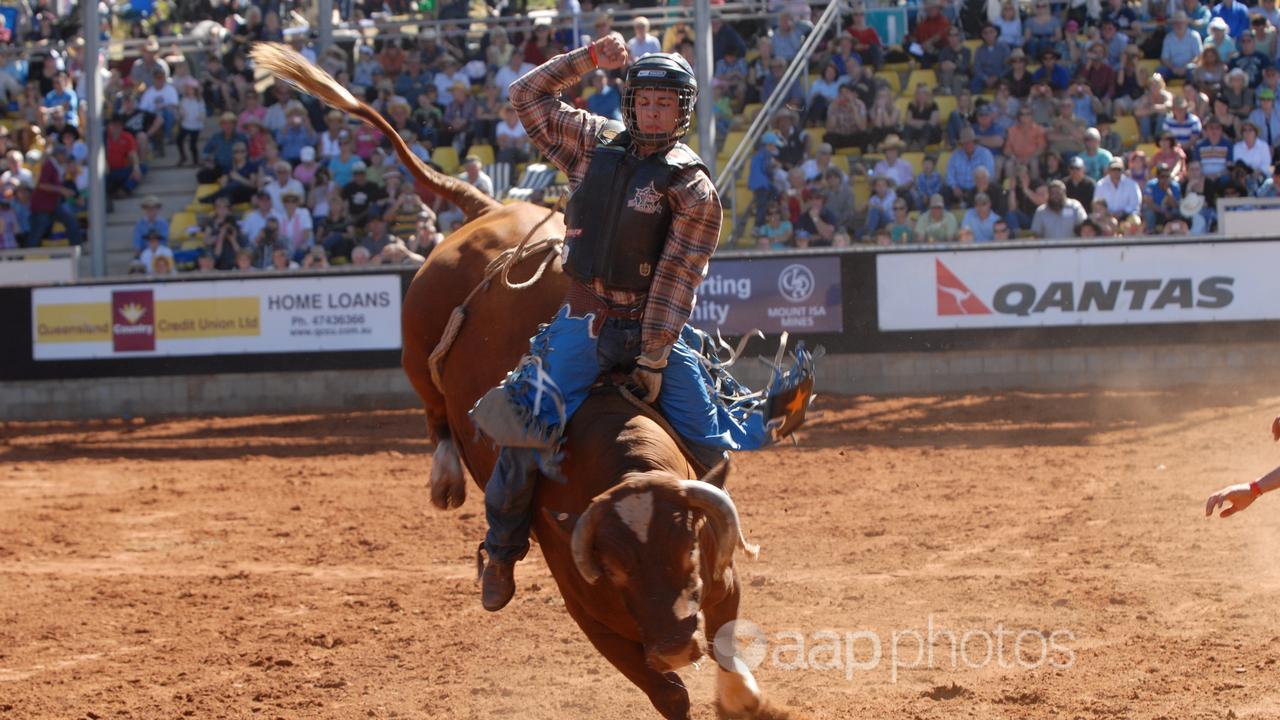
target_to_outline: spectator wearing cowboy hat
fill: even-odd
[[[172,251],[166,243],[162,243],[162,237],[159,232],[153,230],[144,235],[144,246],[138,257],[149,275],[160,274],[168,274],[174,271],[174,256]],[[166,258],[168,265],[159,269],[156,262],[158,258]]]
[[[991,176],[996,177],[994,157],[987,148],[977,144],[975,131],[970,126],[960,130],[958,147],[953,151],[947,164],[945,190],[951,197],[951,201],[958,206],[962,204],[965,193],[972,190],[974,186],[973,173],[974,169],[979,166],[985,167]]]
[[[1200,34],[1189,29],[1189,21],[1186,11],[1178,10],[1173,15],[1170,21],[1173,30],[1166,33],[1163,40],[1160,59],[1161,65],[1158,70],[1159,74],[1166,79],[1186,79],[1201,54],[1203,44]]]
[[[236,129],[237,116],[228,110],[222,113],[219,119],[220,132],[216,133],[206,141],[202,150],[206,163],[197,173],[197,181],[204,184],[213,183],[232,170],[235,162],[234,149],[237,145],[247,147],[248,138]]]
[[[1102,200],[1106,205],[1108,212],[1122,225],[1142,209],[1142,189],[1125,171],[1124,161],[1117,156],[1109,162],[1107,175],[1095,187],[1094,201]]]
[[[141,201],[141,207],[145,215],[136,222],[134,230],[133,245],[135,253],[135,257],[139,256],[146,247],[146,236],[151,233],[158,233],[163,244],[167,245],[169,241],[170,231],[168,220],[159,215],[162,205],[159,199],[154,195],[148,195]]]
[[[293,261],[300,262],[314,244],[313,222],[310,212],[302,203],[304,195],[301,190],[292,188],[283,190],[282,199],[284,209],[279,214],[280,232],[281,240]]]

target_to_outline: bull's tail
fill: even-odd
[[[355,116],[378,130],[390,140],[397,155],[419,182],[425,184],[460,208],[469,221],[496,207],[499,203],[468,183],[434,170],[414,155],[396,131],[376,110],[357,98],[325,71],[312,64],[290,47],[276,43],[256,43],[251,52],[251,56],[257,65],[284,79],[335,108]]]

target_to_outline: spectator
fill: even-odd
[[[347,204],[348,213],[353,223],[358,226],[363,226],[368,219],[372,206],[386,197],[382,187],[368,179],[367,168],[363,162],[357,160],[352,167],[352,179],[344,185],[340,183],[341,193]]]
[[[1188,79],[1193,65],[1200,56],[1202,49],[1202,40],[1198,33],[1190,31],[1188,27],[1188,16],[1184,11],[1179,10],[1173,14],[1171,22],[1173,29],[1164,36],[1160,59],[1162,64],[1158,71],[1163,78]]]
[[[946,191],[954,203],[961,203],[965,193],[974,189],[973,170],[979,166],[985,167],[990,175],[995,175],[994,159],[990,151],[976,143],[976,136],[972,128],[965,128],[960,133],[958,147],[952,154],[946,170]]]
[[[824,67],[821,75],[810,88],[810,93],[808,99],[808,112],[807,116],[810,122],[819,124],[825,121],[827,109],[836,99],[842,82],[839,78],[837,66],[833,63],[828,63]],[[716,76],[718,80],[722,75],[721,69],[717,68]]]
[[[1146,234],[1157,234],[1164,225],[1172,219],[1179,217],[1179,207],[1181,200],[1180,188],[1174,183],[1171,168],[1165,164],[1159,162],[1156,166],[1156,176],[1147,182],[1143,198],[1143,214]]]
[[[1189,27],[1192,32],[1197,34],[1202,40],[1209,35],[1209,25],[1212,19],[1212,14],[1209,8],[1204,5],[1198,0],[1182,0],[1182,9],[1187,14]],[[1171,10],[1175,4],[1171,3]]]
[[[133,64],[130,71],[129,84],[135,87],[147,84],[157,70],[168,76],[171,72],[168,63],[158,57],[160,48],[158,40],[155,36],[149,36],[142,48],[140,57]]]
[[[747,79],[746,98],[747,102],[763,102],[768,96],[763,89],[765,81],[769,76],[773,65],[772,42],[768,37],[762,35],[756,39],[756,59],[749,63],[749,67]],[[846,74],[852,71],[847,69]]]
[[[257,190],[261,175],[260,163],[248,157],[247,150],[243,143],[237,143],[233,149],[233,169],[227,174],[228,180],[219,190],[200,198],[200,202],[211,203],[219,197],[228,197],[234,205],[249,201]]]
[[[510,85],[518,79],[533,70],[535,66],[526,62],[521,54],[515,52],[506,65],[497,71],[495,77],[495,83],[499,89],[501,99],[506,102]]]
[[[621,103],[620,94],[615,88],[604,71],[598,69],[589,74],[588,79],[590,86],[594,91],[587,99],[587,110],[593,114],[622,122]]]
[[[888,227],[889,239],[890,244],[897,245],[903,245],[915,242],[914,227],[910,221],[908,214],[908,202],[900,196],[893,204],[893,219]]]
[[[944,45],[952,23],[943,15],[940,0],[924,0],[924,17],[918,17],[916,27],[908,37],[907,49],[909,54],[915,57],[925,68],[932,68],[938,62],[938,53]]]
[[[999,30],[993,25],[988,24],[984,26],[981,32],[982,43],[975,52],[972,63],[973,75],[969,86],[972,92],[980,93],[992,92],[996,84],[1005,74],[1010,55],[1009,45],[998,41]]]
[[[872,143],[877,144],[890,134],[899,133],[902,127],[901,111],[894,102],[890,94],[889,87],[877,87],[875,103],[868,109],[868,120],[867,139]]]
[[[477,124],[477,104],[471,95],[469,87],[457,82],[452,88],[453,100],[446,109],[443,119],[444,123],[444,130],[437,143],[439,145],[452,144],[459,153],[463,151],[478,139],[473,136],[473,130]],[[408,104],[404,103],[402,107],[407,119],[409,109]]]
[[[362,172],[367,170],[367,167],[360,157],[354,154],[354,139],[349,132],[344,130],[339,133],[339,154],[328,161],[327,168],[335,184],[342,188],[351,183],[358,166]]]
[[[0,250],[10,250],[19,248],[22,232],[16,212],[14,208],[15,197],[14,188],[5,186],[0,192]]]
[[[451,90],[454,86],[460,84],[469,89],[470,85],[470,78],[460,67],[458,61],[451,55],[446,55],[441,62],[441,69],[434,77],[433,82],[437,92],[438,101],[447,109],[454,101],[455,97]]]
[[[1083,158],[1076,156],[1071,159],[1068,164],[1069,169],[1067,177],[1064,181],[1066,196],[1079,202],[1082,207],[1092,207],[1093,200],[1096,189],[1096,181],[1087,175]]]
[[[293,169],[293,178],[302,184],[304,188],[309,188],[314,184],[317,173],[322,169],[320,164],[316,160],[316,148],[309,146],[301,148],[300,157],[300,161],[297,166]]]
[[[5,170],[0,176],[0,185],[15,187],[22,185],[29,187],[34,185],[34,177],[32,171],[24,166],[24,156],[19,150],[9,150],[5,155]]]
[[[756,226],[755,232],[758,249],[784,250],[793,247],[794,241],[794,232],[792,224],[789,220],[783,217],[782,209],[775,203],[771,203],[764,212],[765,222]]]
[[[847,229],[852,228],[856,213],[856,200],[850,187],[845,181],[843,173],[835,167],[830,167],[824,172],[822,189],[825,195],[825,206],[836,218],[836,224],[838,228]]]
[[[1221,123],[1211,116],[1205,128],[1205,137],[1195,144],[1195,156],[1200,162],[1204,177],[1216,186],[1221,185],[1228,173],[1228,167],[1233,160],[1233,144],[1223,136]],[[1212,188],[1206,187],[1206,199],[1215,197]]]
[[[851,18],[851,23],[845,32],[852,38],[853,42],[851,49],[861,58],[862,63],[871,65],[878,71],[883,64],[883,45],[880,37],[875,29],[867,25],[864,7],[859,5],[854,7]]]
[[[758,227],[765,223],[765,210],[778,196],[773,184],[772,175],[782,141],[775,132],[769,131],[761,137],[760,146],[752,158],[748,176],[748,188],[753,194],[753,201],[756,211],[755,223]]]
[[[309,210],[301,205],[303,196],[300,190],[286,189],[283,194],[284,211],[278,214],[282,242],[290,254],[293,261],[300,262],[314,243],[313,224]]]
[[[246,247],[240,250],[236,255],[236,264],[234,270],[240,272],[252,272],[254,269],[254,249]]]
[[[1119,223],[1124,223],[1140,211],[1142,204],[1142,189],[1135,180],[1125,173],[1124,161],[1119,158],[1114,158],[1109,162],[1107,176],[1096,185],[1094,199],[1104,201],[1108,211]]]
[[[1204,38],[1205,42],[1204,47],[1214,47],[1222,59],[1230,58],[1235,54],[1236,50],[1235,42],[1227,35],[1228,26],[1223,18],[1213,18],[1209,24],[1209,35]]]
[[[345,123],[345,115],[338,110],[331,110],[325,116],[325,129],[318,138],[318,149],[320,158],[326,162],[333,157],[337,157],[340,151],[340,134],[343,130]]]
[[[842,185],[845,181],[845,174],[832,163],[833,149],[829,144],[824,142],[819,147],[815,157],[806,160],[801,166],[805,182],[813,182],[822,180],[827,173],[834,172],[841,178]]]
[[[923,150],[926,146],[939,143],[941,139],[941,127],[938,104],[933,100],[932,92],[927,85],[921,84],[916,87],[912,101],[908,104],[907,115],[903,129],[903,136],[908,147],[914,150]]]
[[[1017,115],[1019,120],[1007,131],[1007,138],[1004,145],[1005,155],[1012,158],[1021,164],[1029,166],[1034,170],[1033,175],[1038,176],[1039,172],[1035,162],[1047,147],[1047,138],[1044,128],[1033,120],[1031,109],[1026,108],[1020,108]]]
[[[995,111],[991,103],[987,103],[978,109],[976,114],[977,122],[974,130],[977,143],[991,152],[993,158],[998,159],[1002,156],[1006,132],[995,124]]]
[[[81,245],[84,241],[81,228],[74,212],[68,209],[66,200],[75,198],[77,194],[73,178],[69,176],[68,171],[72,165],[67,146],[56,142],[42,164],[38,183],[31,197],[31,226],[27,247],[38,247],[57,221],[64,225],[68,242],[72,245]]]
[[[1249,27],[1249,17],[1248,10],[1244,5],[1233,0],[1223,0],[1214,6],[1212,14],[1215,19],[1220,18],[1226,22],[1230,36],[1234,38],[1240,37]]]
[[[908,197],[913,188],[914,182],[914,170],[911,164],[900,157],[900,152],[904,146],[901,140],[895,135],[890,135],[881,143],[880,148],[885,157],[875,163],[872,172],[873,176],[887,178],[890,183],[890,187],[901,196]]]
[[[1259,129],[1255,124],[1249,121],[1244,121],[1241,134],[1242,139],[1233,145],[1232,156],[1236,162],[1244,162],[1252,171],[1262,177],[1266,177],[1270,170],[1272,154],[1271,148],[1259,140]]]
[[[782,13],[778,18],[778,26],[772,34],[772,52],[774,57],[789,63],[795,58],[804,42],[806,33],[794,24],[794,20],[790,13]],[[723,48],[732,45],[739,48],[742,54],[745,54],[745,45],[739,35],[716,15],[712,17],[713,41],[720,52],[716,53],[716,60],[723,55]],[[720,38],[723,32],[725,39]]]
[[[946,144],[950,147],[958,146],[958,138],[960,130],[966,127],[971,127],[976,121],[976,110],[974,106],[972,94],[966,90],[962,90],[957,97],[956,108],[950,113],[945,126]]]
[[[1200,61],[1193,68],[1188,80],[1195,83],[1199,87],[1216,87],[1223,82],[1228,69],[1216,47],[1212,45],[1206,45],[1202,50]]]
[[[935,195],[941,196],[943,188],[943,179],[937,167],[938,155],[931,153],[926,153],[922,161],[922,166],[914,181],[911,193],[911,204],[918,208],[925,208],[931,198]]]
[[[991,20],[998,30],[998,41],[1002,44],[1006,45],[1013,49],[1021,50],[1024,44],[1023,25],[1020,15],[1012,0],[1001,0],[999,16]]]
[[[1233,123],[1247,119],[1256,104],[1253,90],[1248,86],[1247,75],[1243,70],[1236,68],[1228,73],[1225,85],[1218,96],[1225,102]]]
[[[523,125],[520,121],[514,108],[509,104],[502,107],[501,114],[501,120],[496,129],[496,136],[498,151],[497,158],[498,162],[515,163],[526,162],[530,156],[530,148],[529,139]]]
[[[1095,128],[1088,128],[1084,134],[1084,150],[1081,154],[1084,163],[1086,175],[1096,181],[1101,179],[1106,173],[1113,156],[1109,151],[1101,147],[1101,133]]]
[[[1075,200],[1066,197],[1064,184],[1059,179],[1048,183],[1048,200],[1036,210],[1031,225],[1032,234],[1036,237],[1049,240],[1070,238],[1075,236],[1076,230],[1087,218],[1087,214],[1083,206]]]
[[[72,86],[68,73],[64,70],[59,70],[54,77],[52,89],[45,94],[43,101],[43,107],[51,110],[55,108],[62,108],[69,124],[73,126],[78,126],[78,118],[79,102],[77,93]]]
[[[947,95],[954,95],[963,87],[968,87],[973,70],[972,61],[972,52],[964,44],[964,36],[960,27],[951,27],[948,31],[945,44],[938,52],[938,62],[935,68],[938,80],[939,91]]]
[[[164,144],[171,134],[177,122],[178,115],[179,97],[174,87],[167,82],[167,75],[163,72],[158,70],[153,73],[151,85],[143,93],[139,102],[139,107],[160,117],[163,123],[160,133],[149,138],[152,142],[157,153],[160,157],[164,157]]]
[[[1014,48],[1011,52],[1009,57],[1010,69],[1002,79],[1008,84],[1012,96],[1020,100],[1026,99],[1031,92],[1032,87],[1035,83],[1032,73],[1028,72],[1026,56],[1021,48]]]
[[[760,98],[766,98],[771,97],[775,89],[780,83],[786,69],[787,62],[781,58],[775,55],[770,62],[769,72],[763,79],[760,90]],[[784,103],[790,107],[797,108],[804,108],[804,97],[803,90],[798,82],[793,82],[784,95]]]
[[[387,223],[383,216],[383,208],[380,203],[371,208],[366,232],[360,242],[357,249],[363,249],[369,253],[371,264],[377,264],[382,262],[382,252],[393,239],[387,231]]]
[[[1116,77],[1114,98],[1111,112],[1115,115],[1127,115],[1134,114],[1134,109],[1137,103],[1145,94],[1147,78],[1139,65],[1140,53],[1138,47],[1134,46],[1126,49]]]
[[[914,238],[916,242],[932,244],[954,242],[958,231],[958,224],[953,214],[945,211],[943,196],[936,194],[930,198],[927,211],[921,213],[917,220],[914,232]]]
[[[1268,147],[1276,147],[1280,142],[1280,108],[1276,108],[1275,93],[1271,88],[1263,87],[1257,91],[1258,107],[1249,114],[1248,119],[1259,131],[1259,138],[1267,143]]]
[[[995,239],[995,224],[999,217],[992,210],[992,202],[990,196],[984,192],[977,192],[973,199],[973,206],[967,210],[961,223],[961,227],[972,232],[974,242],[984,243],[991,242]]]
[[[836,100],[828,110],[824,138],[825,142],[835,149],[851,147],[861,147],[867,143],[869,136],[867,132],[868,123],[867,108],[855,94],[852,86],[847,84],[841,86]]]
[[[198,182],[205,184],[216,182],[221,177],[231,172],[237,161],[233,150],[237,147],[246,148],[248,140],[246,136],[236,131],[236,116],[230,112],[224,112],[220,118],[221,132],[209,138],[203,149],[206,162],[197,175]]]
[[[264,191],[259,191],[255,196],[255,204],[252,210],[246,213],[239,223],[239,229],[242,236],[257,247],[261,231],[266,227],[268,219],[275,217],[278,222],[279,216],[273,207],[270,194]]]
[[[1000,188],[992,183],[992,179],[985,168],[979,167],[974,170],[974,189],[966,195],[965,202],[967,206],[973,207],[975,197],[980,193],[987,194],[991,207],[991,212],[998,216],[1006,215],[1008,211],[1008,200],[1007,193],[1002,192]]]
[[[1036,0],[1033,6],[1033,15],[1023,23],[1023,34],[1024,46],[1028,54],[1034,57],[1041,57],[1045,51],[1054,49],[1057,44],[1063,41],[1063,25],[1061,20],[1052,13],[1048,0]]]
[[[112,115],[108,123],[105,145],[105,153],[107,166],[106,189],[110,197],[128,196],[132,193],[142,179],[145,169],[141,163],[137,145],[132,135],[123,129],[123,119],[118,115]]]
[[[867,237],[873,235],[880,227],[888,225],[893,217],[892,207],[898,198],[887,177],[873,177],[872,182],[872,191],[868,201],[866,216],[861,235]]]
[[[800,125],[798,114],[785,108],[778,111],[774,119],[775,123],[775,130],[782,143],[779,155],[779,160],[783,166],[788,168],[801,165],[810,153],[808,135]]]
[[[285,127],[276,133],[276,139],[279,146],[281,156],[287,161],[292,164],[299,162],[304,148],[313,147],[317,144],[318,138],[313,127],[307,120],[305,111],[300,105],[296,105],[287,110]]]
[[[661,42],[654,36],[649,34],[650,22],[645,16],[638,16],[633,19],[633,37],[628,43],[629,55],[633,61],[651,53],[657,53],[662,51]]]
[[[287,192],[294,192],[301,196],[304,192],[302,183],[292,176],[292,168],[286,160],[279,160],[271,170],[271,175],[264,182],[261,189],[269,194],[272,200],[272,209],[278,214],[282,214],[284,210],[283,196]]]
[[[1267,198],[1280,197],[1280,164],[1276,164],[1273,168],[1270,176],[1258,189],[1255,193],[1256,197]]]
[[[297,269],[301,266],[289,256],[291,255],[286,248],[278,244],[271,248],[270,265],[267,269],[278,271],[276,272]]]
[[[1070,74],[1067,69],[1057,62],[1062,58],[1057,49],[1050,47],[1039,53],[1043,65],[1032,74],[1032,82],[1046,81],[1055,93],[1066,91],[1070,83]]]
[[[825,203],[825,196],[822,191],[815,189],[809,189],[804,192],[806,207],[795,226],[796,247],[812,247],[831,246],[834,234],[836,219],[832,213],[824,207]]]
[[[1032,177],[1029,168],[1025,165],[1016,167],[1014,181],[1006,201],[1010,208],[1008,215],[1011,231],[1029,230],[1036,210],[1047,201],[1047,185],[1044,179]]]
[[[1206,201],[1204,196],[1194,193],[1186,193],[1179,206],[1179,212],[1189,225],[1188,235],[1203,235],[1209,231],[1210,223],[1207,216]]]
[[[169,274],[173,272],[173,253],[167,244],[162,244],[162,238],[160,233],[156,231],[149,231],[144,238],[144,246],[139,255],[139,259],[145,268],[148,275],[154,275]],[[166,262],[162,265],[158,262],[163,259]]]

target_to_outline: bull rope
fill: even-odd
[[[486,268],[484,276],[459,305],[454,308],[440,340],[428,358],[428,368],[433,382],[438,390],[443,391],[441,368],[442,362],[459,334],[466,317],[468,305],[477,294],[488,287],[493,278],[500,275],[503,286],[513,290],[520,290],[529,288],[542,278],[546,270],[562,252],[564,238],[546,238],[530,243],[532,236],[561,209],[563,196],[550,209],[549,213],[531,229],[516,247],[505,250],[492,260]],[[530,277],[522,282],[511,282],[510,271],[513,266],[540,253],[546,253]]]

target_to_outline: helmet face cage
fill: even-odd
[[[695,88],[684,86],[675,87],[667,84],[638,84],[631,82],[624,88],[622,96],[622,112],[627,130],[634,140],[650,143],[675,142],[684,137],[690,126],[693,108],[697,93]],[[647,133],[640,130],[636,120],[635,105],[635,91],[646,88],[668,90],[676,93],[678,102],[678,112],[675,127],[671,133]]]

